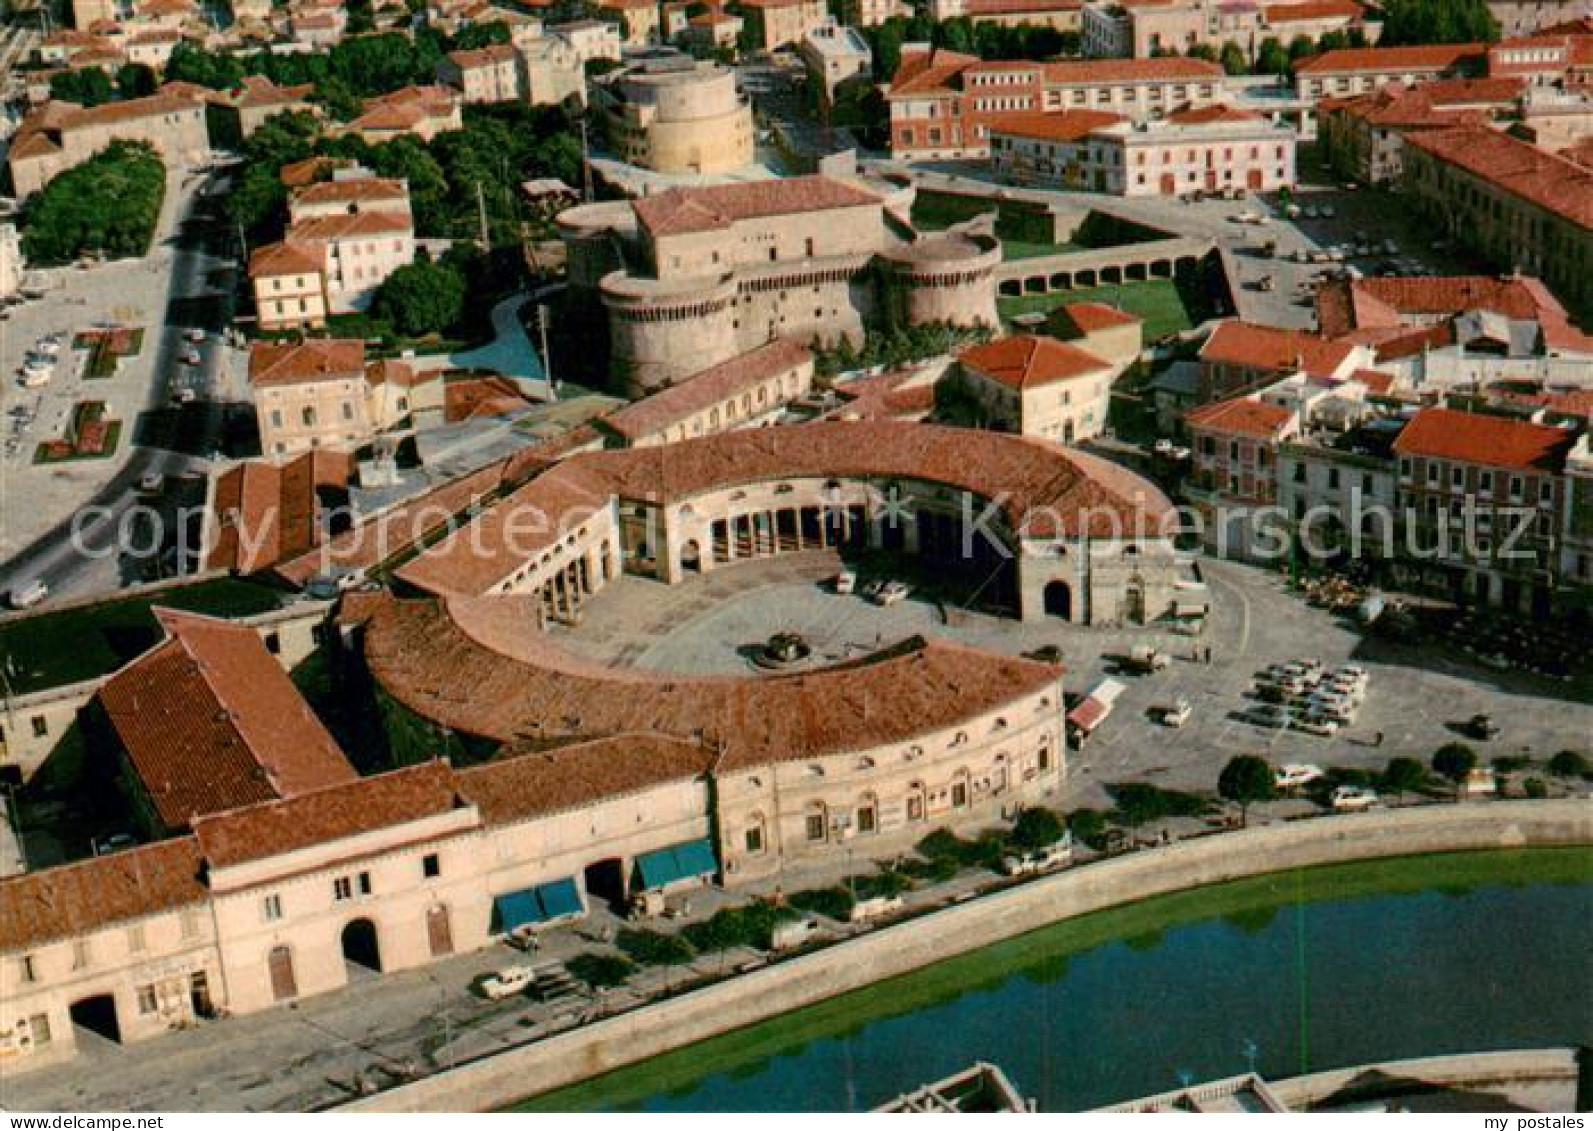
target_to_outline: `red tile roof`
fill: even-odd
[[[1220,79],[1225,73],[1221,65],[1205,60],[1171,56],[1167,57],[1056,62],[1044,64],[1044,76],[1048,85],[1090,85],[1120,82],[1142,82]]]
[[[1247,397],[1238,397],[1196,407],[1185,414],[1185,421],[1192,430],[1217,432],[1229,435],[1241,435],[1267,439],[1280,438],[1294,419],[1294,414],[1284,407]]]
[[[164,827],[173,830],[188,828],[196,816],[304,792],[355,779],[354,771],[253,627],[159,608],[155,614],[171,638],[120,671],[103,686],[96,697]]]
[[[352,467],[351,455],[317,449],[280,466],[261,461],[249,461],[230,468],[217,477],[210,517],[213,545],[207,560],[207,568],[228,570],[246,574],[269,568],[280,560],[306,553],[318,543],[320,534],[317,521],[318,493],[321,488],[346,488]]]
[[[1292,370],[1298,367],[1311,376],[1332,376],[1355,349],[1351,343],[1328,341],[1317,335],[1300,331],[1230,320],[1219,323],[1200,351],[1202,362],[1234,365],[1279,372]]]
[[[1497,131],[1477,126],[1412,135],[1407,144],[1586,229],[1593,229],[1593,171]]]
[[[249,380],[257,388],[363,376],[365,343],[358,339],[324,339],[314,338],[300,343],[255,341],[251,350]]]
[[[444,761],[432,761],[327,787],[295,797],[206,816],[195,822],[194,831],[205,860],[215,869],[237,865],[436,816],[461,807],[452,772]]]
[[[1504,417],[1470,413],[1442,408],[1427,408],[1418,413],[1395,440],[1394,449],[1399,454],[1511,469],[1539,471],[1558,471],[1564,468],[1565,455],[1577,440],[1575,432]]]
[[[689,377],[674,385],[609,414],[600,421],[600,427],[633,441],[659,433],[699,412],[757,387],[771,378],[812,363],[812,352],[800,343],[785,339],[777,339]]]
[[[543,472],[501,502],[482,511],[472,523],[400,567],[398,577],[429,592],[478,594],[486,592],[618,496],[668,504],[737,484],[793,478],[917,478],[958,487],[980,498],[1001,499],[1009,523],[1015,528],[1043,520],[1033,536],[1106,534],[1160,521],[1169,503],[1149,482],[1087,459],[1080,453],[1016,436],[926,425],[861,423],[814,423],[798,427],[745,430],[655,447],[578,454]]]
[[[490,826],[508,824],[571,809],[603,799],[626,796],[666,783],[703,778],[719,752],[698,742],[654,734],[639,733],[602,738],[541,751],[520,752],[511,748],[487,763],[455,772],[460,794],[479,809],[484,823]]]
[[[1296,67],[1296,74],[1332,74],[1353,72],[1392,73],[1426,71],[1447,71],[1466,65],[1480,66],[1486,62],[1486,44],[1465,44],[1352,48],[1325,52],[1301,61]]]
[[[498,741],[544,743],[644,732],[689,740],[701,739],[719,750],[720,772],[863,749],[946,731],[964,720],[1059,686],[1062,667],[981,651],[941,639],[910,638],[860,660],[796,674],[756,678],[687,676],[603,665],[565,651],[537,628],[534,599],[517,597],[455,598],[446,601],[399,601],[385,596],[370,612],[364,635],[367,662],[384,690],[417,714],[454,730]]]
[[[1102,111],[1079,110],[1073,111],[1023,113],[1002,116],[999,121],[990,127],[990,134],[1057,142],[1078,141],[1098,129],[1124,120],[1120,115]]]
[[[302,209],[307,206],[320,206],[367,205],[378,202],[387,202],[408,208],[409,194],[406,182],[399,178],[358,177],[317,182],[306,186],[292,194],[290,207]]]
[[[963,365],[1008,387],[1021,390],[1039,387],[1085,376],[1097,376],[1110,370],[1110,365],[1097,356],[1070,344],[1045,336],[1020,335],[999,339],[963,350],[958,356]]]
[[[1267,23],[1273,25],[1290,22],[1315,21],[1338,18],[1356,20],[1365,16],[1365,6],[1357,0],[1305,0],[1305,2],[1270,4],[1261,6]]]
[[[1067,323],[1080,333],[1087,334],[1114,327],[1143,324],[1143,319],[1131,313],[1103,303],[1087,302],[1062,304],[1052,316],[1053,320]]]
[[[969,17],[1015,15],[1027,13],[1038,14],[1042,13],[1082,11],[1084,0],[964,0],[963,10]]]
[[[372,211],[315,216],[297,220],[288,231],[289,242],[310,243],[335,242],[340,240],[411,233],[413,226],[409,216],[402,212]]]
[[[677,188],[633,202],[633,210],[644,227],[656,237],[726,228],[739,220],[858,207],[881,205],[881,199],[871,192],[827,176],[804,176],[800,177],[723,184],[693,188]]]
[[[167,840],[73,863],[0,879],[0,952],[22,952],[51,942],[79,936],[118,921],[126,921],[205,902],[209,893],[202,879],[202,860],[195,839],[190,836]]]
[[[319,274],[325,266],[325,245],[314,241],[290,240],[260,246],[251,253],[248,268],[249,278],[254,279],[294,275]]]
[[[1263,121],[1263,115],[1224,104],[1213,104],[1199,107],[1190,107],[1177,110],[1167,116],[1168,121],[1181,125],[1196,125]]]

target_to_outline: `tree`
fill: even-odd
[[[1197,43],[1187,48],[1186,57],[1206,60],[1212,62],[1216,62],[1220,59],[1217,50],[1207,43]]]
[[[1095,847],[1101,843],[1106,830],[1106,820],[1102,813],[1095,809],[1085,808],[1073,811],[1068,817],[1067,824],[1069,829],[1076,841]]]
[[[1390,760],[1382,776],[1381,784],[1384,791],[1394,793],[1397,800],[1402,800],[1405,793],[1419,791],[1426,783],[1426,771],[1416,759],[1405,757],[1397,757]]]
[[[225,90],[238,84],[247,72],[242,61],[231,55],[213,54],[185,39],[176,45],[166,65],[165,74],[167,80],[187,82],[217,90]]]
[[[1314,41],[1310,37],[1303,35],[1297,35],[1290,42],[1287,52],[1292,63],[1313,55],[1316,49]]]
[[[463,274],[453,266],[433,261],[422,253],[413,263],[399,268],[383,282],[374,299],[372,309],[378,316],[390,319],[400,333],[410,337],[445,332],[459,321],[464,309],[466,283]]]
[[[154,70],[145,64],[127,63],[119,69],[116,76],[116,85],[119,96],[124,99],[144,97],[154,94],[160,84]]]
[[[1576,750],[1566,749],[1558,752],[1552,756],[1548,764],[1549,772],[1558,778],[1588,778],[1593,775],[1593,766],[1585,755]]]
[[[29,205],[23,237],[24,253],[30,262],[46,265],[68,262],[88,251],[115,257],[143,255],[148,249],[160,211],[165,189],[165,166],[151,148],[141,142],[117,141],[89,160],[55,177]]]
[[[1241,806],[1241,825],[1247,824],[1248,808],[1255,803],[1271,800],[1277,796],[1276,778],[1272,767],[1263,759],[1254,755],[1240,755],[1231,759],[1222,770],[1218,782],[1218,792],[1223,798]]]
[[[110,77],[98,67],[86,67],[79,69],[59,72],[51,77],[50,90],[53,98],[73,102],[86,107],[98,106],[112,100],[115,92]]]
[[[1023,808],[1014,824],[1011,836],[1012,845],[1025,849],[1036,849],[1050,846],[1060,840],[1065,830],[1061,817],[1054,811],[1041,807]]]
[[[1256,70],[1261,73],[1283,76],[1290,72],[1291,60],[1288,52],[1278,39],[1270,37],[1262,42],[1259,49]]]
[[[1477,763],[1477,756],[1474,750],[1462,743],[1448,743],[1437,750],[1432,757],[1431,764],[1434,771],[1454,782],[1457,800],[1460,794],[1461,786]]]
[[[1388,46],[1497,41],[1500,29],[1485,0],[1385,0],[1381,45]]]
[[[500,20],[481,23],[473,23],[461,29],[452,39],[452,50],[474,50],[510,42],[510,31],[507,24]]]

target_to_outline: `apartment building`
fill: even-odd
[[[324,327],[329,309],[326,293],[325,272],[326,252],[322,246],[302,242],[281,241],[255,249],[249,259],[248,272],[254,297],[257,324],[262,331]]]
[[[319,113],[319,107],[309,99],[315,88],[313,84],[279,85],[264,75],[245,76],[237,88],[214,97],[210,103],[221,112],[230,112],[234,120],[236,137],[248,138],[269,118],[281,113]]]
[[[1081,31],[1084,0],[929,0],[930,17],[937,22],[953,19],[965,18],[976,24],[994,24],[1004,26],[1048,27],[1058,31],[1077,33]]]
[[[368,99],[361,114],[345,127],[346,132],[355,134],[372,146],[402,136],[411,135],[428,142],[439,133],[461,129],[462,123],[459,98],[450,87],[437,85],[406,87],[392,93]]]
[[[1420,411],[1395,441],[1400,513],[1411,525],[1412,550],[1424,556],[1423,572],[1429,583],[1437,581],[1457,600],[1498,605],[1540,617],[1552,612],[1563,565],[1561,540],[1566,529],[1567,459],[1580,442],[1574,431],[1513,419],[1434,407]]]
[[[1410,88],[1396,81],[1374,92],[1343,98],[1330,98],[1318,103],[1319,139],[1328,159],[1341,176],[1366,184],[1396,184],[1404,174],[1404,138],[1410,133],[1469,125],[1486,126],[1496,117],[1513,110],[1525,87],[1519,78],[1435,80]]]
[[[805,65],[810,81],[818,83],[823,92],[825,105],[833,105],[836,90],[843,83],[856,79],[872,82],[872,53],[866,40],[850,27],[830,23],[809,31],[798,46],[798,53]]]
[[[1462,241],[1504,269],[1517,269],[1545,280],[1572,310],[1585,317],[1593,312],[1593,170],[1494,130],[1474,126],[1412,134],[1406,138],[1404,189],[1453,238]]]
[[[1127,123],[1116,116],[1090,110],[1012,118],[990,128],[991,169],[1005,179],[1020,184],[1079,189],[1132,197],[1180,195],[1195,189],[1214,190],[1235,187],[1269,192],[1295,184],[1296,132],[1255,113],[1214,104],[1199,109],[1179,110],[1157,119]]]
[[[1350,341],[1330,340],[1316,334],[1229,319],[1218,323],[1198,354],[1200,369],[1200,401],[1216,401],[1239,392],[1270,384],[1294,372],[1322,380],[1343,380],[1359,369],[1372,366],[1376,354],[1369,348]]]
[[[1044,112],[1088,110],[1109,112],[1137,121],[1184,108],[1199,108],[1219,101],[1223,94],[1221,66],[1201,60],[1173,58],[1042,63],[980,60],[971,56],[913,45],[903,48],[902,61],[886,92],[890,113],[891,149],[894,156],[911,159],[957,159],[989,156],[990,130],[1014,118]]]
[[[1325,52],[1301,61],[1295,68],[1296,97],[1304,103],[1313,104],[1327,98],[1340,98],[1370,93],[1397,81],[1407,88],[1444,78],[1480,77],[1486,73],[1487,63],[1486,46],[1479,44],[1354,48]],[[1308,126],[1314,130],[1316,124],[1307,117]]]
[[[841,9],[842,19],[845,24],[855,27],[868,27],[880,25],[897,16],[905,18],[911,16],[911,7],[903,0],[842,0]]]
[[[1278,3],[1234,3],[1223,0],[1092,0],[1083,7],[1081,25],[1084,53],[1095,58],[1129,58],[1168,54],[1186,54],[1196,46],[1218,50],[1232,42],[1252,60],[1265,40],[1271,38],[1285,44],[1302,35],[1314,41],[1329,33],[1354,31],[1374,41],[1380,25],[1367,21],[1368,6],[1360,0],[1312,0]]]
[[[350,450],[366,442],[371,434],[366,401],[364,344],[361,340],[308,339],[300,343],[256,341],[250,354],[249,381],[254,398],[263,454],[278,461],[315,448]]]
[[[1277,504],[1276,464],[1278,443],[1299,432],[1299,416],[1288,407],[1264,400],[1254,393],[1200,406],[1186,413],[1185,422],[1191,442],[1191,470],[1186,492],[1200,523],[1203,542],[1222,557],[1250,558],[1267,556],[1288,543],[1279,542],[1281,523],[1273,511]]]
[[[475,50],[461,50],[448,53],[437,65],[437,80],[458,91],[465,104],[521,101],[523,96],[520,56],[514,44],[502,43]]]
[[[624,44],[628,46],[643,46],[660,41],[658,5],[655,0],[600,0],[595,6],[599,13],[614,19]]]
[[[1515,77],[1536,86],[1557,86],[1568,90],[1593,87],[1593,18],[1585,24],[1564,32],[1548,31],[1531,37],[1507,39],[1488,47],[1488,73],[1494,77]]]
[[[1502,38],[1531,36],[1557,25],[1593,20],[1593,4],[1588,0],[1487,0],[1488,9],[1499,25]]]

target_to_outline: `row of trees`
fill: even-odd
[[[153,94],[160,83],[154,71],[146,64],[128,63],[119,68],[114,77],[96,66],[58,72],[50,79],[51,97],[72,102],[84,106],[96,106],[115,100],[142,97]]]
[[[898,326],[868,332],[860,349],[843,337],[835,346],[814,345],[816,374],[826,376],[881,365],[891,369],[948,352],[961,345],[988,340],[992,333],[987,326],[967,327],[944,323],[932,323],[914,326]]]
[[[1381,44],[1389,46],[1448,43],[1494,42],[1500,38],[1500,27],[1484,0],[1383,0],[1384,17]]]
[[[159,216],[165,192],[166,168],[158,156],[145,144],[118,140],[96,156],[56,177],[30,202],[24,221],[23,247],[30,263],[47,266],[69,262],[88,252],[112,257],[142,256],[148,250]]]

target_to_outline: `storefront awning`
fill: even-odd
[[[716,873],[718,866],[712,846],[707,839],[698,839],[640,855],[635,862],[642,889],[661,888],[678,881]]]
[[[568,916],[584,913],[584,906],[573,879],[564,878],[513,893],[497,896],[494,901],[499,931],[509,933],[526,926],[532,926]]]

